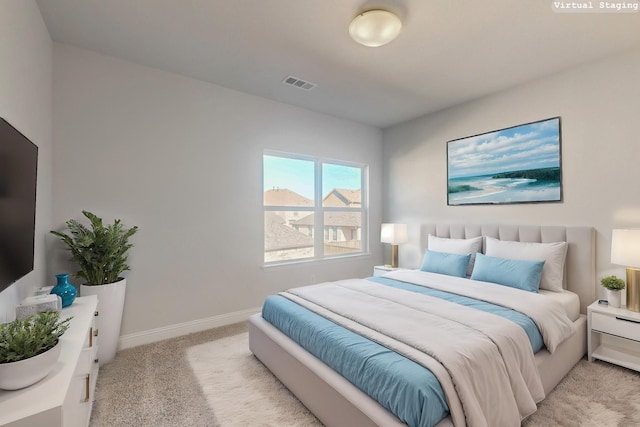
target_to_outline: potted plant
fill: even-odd
[[[625,288],[625,282],[621,279],[613,275],[601,278],[601,284],[607,291],[607,297],[609,305],[616,308],[620,308],[621,294],[621,290]]]
[[[129,238],[137,232],[138,227],[125,228],[121,221],[117,219],[111,224],[105,226],[102,219],[88,211],[82,211],[83,215],[90,221],[91,229],[72,219],[65,222],[70,234],[56,231],[50,231],[62,240],[70,251],[74,261],[78,263],[80,269],[74,276],[84,280],[85,283],[81,284],[80,295],[97,295],[99,316],[97,320],[100,333],[100,343],[98,350],[100,364],[107,363],[115,357],[120,331],[126,288],[126,279],[122,277],[122,273],[130,269],[127,263],[129,249],[134,246],[129,242]]]
[[[59,320],[60,312],[42,312],[22,320],[17,319],[9,323],[0,324],[0,389],[14,390],[30,386],[45,377],[51,370],[57,361],[60,353],[59,339],[68,328],[71,317],[64,320]]]

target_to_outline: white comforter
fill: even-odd
[[[385,277],[421,285],[431,288],[454,293],[510,308],[529,316],[537,325],[542,335],[546,347],[552,354],[559,344],[575,333],[575,327],[568,317],[561,303],[550,299],[541,294],[527,292],[497,284],[425,272],[418,270],[400,270],[387,274]]]
[[[292,289],[281,294],[286,297],[348,328],[401,353],[431,370],[440,382],[446,395],[453,423],[457,426],[519,426],[522,419],[536,411],[536,403],[544,398],[544,392],[527,336],[518,325],[501,317],[424,295],[392,288],[365,280],[354,279]],[[560,316],[552,309],[553,314],[545,313],[544,302],[540,301],[527,301],[525,314],[530,315],[539,326],[544,339],[554,343],[561,339],[556,336]],[[491,285],[491,302],[507,306],[521,304],[515,300],[522,299],[522,292],[517,293],[503,286]],[[395,272],[392,278],[417,284],[441,280],[444,276],[418,272]],[[476,286],[488,284],[461,279],[455,283],[457,293],[468,295],[477,291]],[[437,288],[441,285],[428,285]]]

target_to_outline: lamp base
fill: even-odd
[[[631,311],[640,312],[640,269],[636,268],[626,267],[626,309]]]
[[[398,245],[391,244],[391,267],[394,268],[398,268]]]

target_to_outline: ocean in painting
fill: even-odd
[[[493,203],[516,203],[550,201],[561,201],[561,190],[560,179],[540,179],[535,177],[541,173],[559,174],[559,168],[547,168],[525,171],[519,171],[495,174],[452,178],[448,180],[448,204],[453,205]]]

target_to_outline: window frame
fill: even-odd
[[[264,157],[269,156],[286,158],[295,160],[310,161],[314,163],[314,202],[313,207],[299,206],[266,206],[263,199],[262,203],[263,211],[262,217],[263,229],[263,254],[262,259],[264,267],[287,265],[362,256],[369,255],[369,211],[368,192],[369,168],[367,164],[318,156],[313,156],[273,150],[264,150],[262,158],[262,192],[264,196]],[[266,235],[264,223],[265,213],[269,211],[301,211],[314,213],[314,222],[311,235],[314,243],[314,256],[281,261],[265,261],[264,252],[264,246]],[[360,169],[360,182],[361,198],[359,207],[351,207],[323,206],[322,181],[324,164],[328,164],[356,168]],[[334,255],[324,255],[325,235],[325,216],[326,212],[359,212],[361,220],[360,229],[360,251],[356,252]]]

